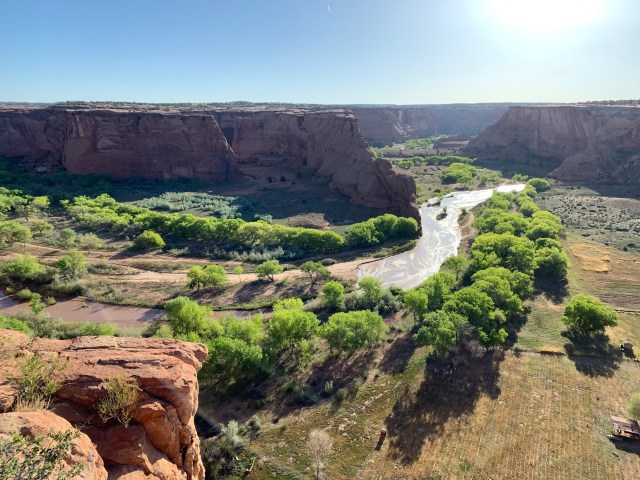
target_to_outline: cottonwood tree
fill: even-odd
[[[321,300],[327,307],[332,308],[339,308],[345,300],[344,287],[340,282],[336,281],[329,281],[323,286]]]
[[[307,261],[300,266],[300,270],[308,275],[312,286],[314,285],[319,278],[324,277],[330,277],[330,271],[319,262]]]
[[[195,288],[198,290],[203,287],[211,286],[216,288],[221,287],[226,283],[227,279],[226,273],[223,267],[218,265],[210,265],[205,267],[197,266],[192,267],[188,270],[187,275],[188,280],[187,285],[188,288]]]
[[[384,291],[382,287],[382,281],[374,277],[370,276],[366,276],[358,281],[358,286],[362,291],[362,296],[365,301],[370,308],[375,308],[378,304],[382,298]]]
[[[462,255],[454,255],[454,256],[447,257],[443,263],[444,267],[452,271],[455,274],[456,282],[464,269],[467,263],[466,258]]]
[[[258,278],[262,278],[267,277],[272,283],[275,279],[274,276],[283,272],[284,269],[277,260],[269,260],[264,262],[256,267],[256,274]]]
[[[404,305],[407,310],[412,313],[414,320],[414,325],[418,325],[423,319],[428,310],[428,306],[429,298],[425,292],[418,290],[408,290],[404,296]]]
[[[362,311],[341,312],[332,315],[328,320],[319,330],[320,336],[326,339],[332,353],[340,353],[344,352],[351,354],[360,349],[373,345],[382,341],[387,331],[387,327],[380,315],[371,311],[366,310]]]
[[[424,324],[413,337],[415,342],[419,346],[432,345],[437,355],[443,355],[452,347],[457,343],[459,336],[459,331],[466,321],[461,315],[454,313],[440,310],[442,311],[428,313]]]
[[[602,331],[608,326],[613,326],[617,325],[617,316],[615,312],[612,308],[605,305],[596,297],[581,294],[577,294],[571,299],[570,303],[566,305],[562,320],[569,328],[574,329],[583,334],[588,335],[597,331]]]
[[[168,318],[174,335],[187,335],[191,333],[196,333],[202,330],[204,326],[206,317],[210,314],[211,309],[187,298],[180,296],[169,301],[164,305],[165,312]]]

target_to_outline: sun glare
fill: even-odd
[[[607,0],[486,0],[491,10],[490,14],[500,22],[518,30],[536,33],[563,30],[580,26],[596,20],[601,13]]]

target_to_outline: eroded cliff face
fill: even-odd
[[[546,106],[542,107],[511,107],[501,119],[469,143],[466,149],[468,155],[484,158],[511,159],[516,162],[536,164],[551,169],[550,176],[569,182],[600,182],[630,184],[640,183],[640,107],[576,106]]]
[[[290,110],[259,112],[228,111],[217,113],[217,119],[235,153],[242,171],[251,176],[260,175],[260,167],[267,167],[279,177],[282,171],[304,180],[324,183],[350,198],[353,203],[382,209],[419,219],[413,178],[406,175],[395,173],[387,160],[376,159],[361,135],[357,119],[352,113],[344,110]]]
[[[266,181],[267,177],[279,178],[284,169],[290,177],[310,181],[334,189],[350,198],[353,203],[418,218],[414,181],[408,176],[394,173],[387,161],[377,160],[362,137],[356,117],[346,110],[321,108],[267,107],[221,108],[217,110],[158,106],[119,105],[110,109],[103,105],[77,107],[57,106],[46,108],[0,108],[0,155],[10,158],[24,168],[43,173],[63,169],[75,174],[104,174],[119,178],[138,177],[157,180],[198,177],[216,183],[233,183],[249,179]]]
[[[107,478],[100,473],[105,469],[109,479],[125,478],[129,480],[146,479],[181,480],[204,479],[204,470],[200,456],[200,446],[193,420],[198,406],[198,387],[197,374],[207,354],[206,346],[173,340],[105,337],[81,337],[71,340],[30,339],[24,334],[0,329],[3,356],[0,362],[0,436],[9,434],[17,430],[41,432],[31,425],[38,423],[38,418],[51,417],[47,422],[55,427],[53,431],[65,430],[66,422],[79,428],[83,435],[78,440],[82,448],[78,455],[86,457],[87,465],[96,476],[83,476],[79,478]],[[16,392],[9,378],[15,370],[15,359],[29,355],[60,358],[66,365],[63,374],[63,384],[47,412],[31,412],[27,414],[8,413],[15,401]],[[95,411],[96,403],[104,396],[104,381],[124,375],[135,379],[141,390],[141,396],[133,411],[132,421],[127,428],[115,421],[103,422]]]
[[[354,113],[358,119],[362,133],[366,141],[373,145],[389,145],[393,143],[400,143],[409,138],[422,138],[444,134],[459,135],[476,135],[500,118],[508,108],[507,104],[454,104],[450,105],[402,106],[357,106],[349,107]]]

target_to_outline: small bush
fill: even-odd
[[[336,260],[332,258],[325,258],[321,260],[320,261],[319,263],[324,266],[329,266],[333,265],[337,263],[337,260]]]
[[[133,242],[133,248],[139,250],[154,250],[163,248],[165,246],[165,242],[159,234],[151,230],[146,230],[136,237]]]
[[[25,288],[18,291],[15,295],[15,297],[22,301],[30,301],[34,295],[34,292],[33,292],[27,288]]]
[[[115,419],[127,428],[131,420],[134,408],[140,397],[140,389],[136,380],[129,377],[122,376],[111,378],[103,383],[104,395],[96,404],[96,408],[101,418],[105,422]]]
[[[57,358],[42,359],[34,355],[21,359],[18,363],[17,368],[18,374],[10,379],[17,388],[18,392],[14,408],[15,411],[33,411],[42,410],[47,408],[52,396],[61,388],[61,378],[60,374],[67,365]]]
[[[335,388],[334,389],[334,384],[332,380],[328,380],[330,381],[325,382],[324,389],[325,394],[330,395],[334,392]]]
[[[341,402],[345,400],[349,394],[348,389],[343,387],[343,388],[338,389],[336,393],[336,400],[339,402]]]

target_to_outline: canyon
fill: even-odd
[[[640,184],[640,109],[636,106],[561,105],[557,106],[526,106],[510,107],[498,121],[468,143],[465,154],[483,159],[500,159],[547,168],[550,176],[569,183]]]
[[[278,182],[296,183],[298,189],[305,184],[323,185],[346,196],[354,204],[419,218],[415,195],[415,184],[409,176],[394,172],[387,160],[376,159],[361,134],[356,117],[349,110],[328,108],[258,105],[196,106],[108,104],[63,104],[47,106],[7,105],[0,107],[0,155],[8,158],[21,169],[43,173],[65,170],[73,174],[104,174],[116,178],[141,178],[159,180],[197,177],[209,182],[223,184],[252,182],[264,188],[279,188]]]
[[[207,355],[206,346],[199,344],[182,342],[171,339],[155,339],[100,337],[79,337],[72,340],[33,339],[21,333],[8,330],[0,330],[2,353],[0,370],[0,440],[18,430],[25,435],[37,435],[67,430],[74,425],[82,433],[75,441],[67,464],[82,463],[85,471],[76,478],[119,479],[203,480],[204,470],[200,455],[200,443],[193,420],[198,407],[198,384],[197,375]],[[18,392],[10,377],[17,375],[18,361],[34,355],[44,359],[57,359],[63,363],[61,385],[47,411],[11,412]],[[103,421],[96,411],[96,404],[104,395],[105,381],[124,376],[134,379],[140,389],[139,399],[133,409],[131,422],[127,427],[115,421]]]

